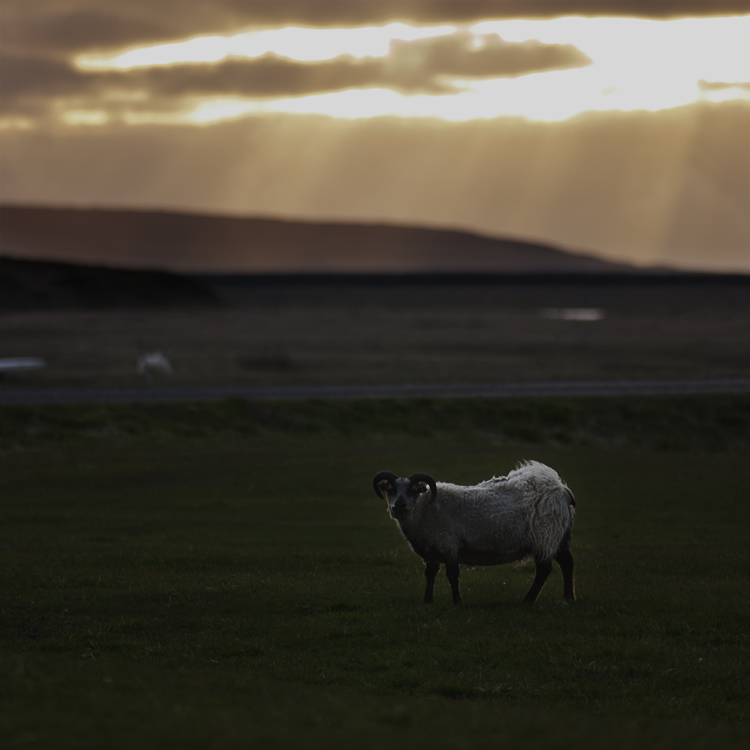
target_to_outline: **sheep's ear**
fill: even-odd
[[[437,495],[437,489],[435,481],[430,474],[419,472],[409,477],[409,482],[412,483],[418,487],[420,493],[427,491],[425,485],[430,487],[431,493],[431,500],[434,501]]]

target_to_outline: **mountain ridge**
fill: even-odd
[[[5,204],[0,205],[0,254],[23,260],[39,260],[147,270],[165,270],[186,274],[449,274],[458,273],[527,274],[552,273],[595,274],[662,273],[667,269],[642,269],[539,243],[491,237],[467,231],[385,223],[302,221],[259,217],[239,217],[171,211],[91,208],[59,208]]]

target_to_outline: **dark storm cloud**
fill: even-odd
[[[7,54],[0,59],[3,74],[0,84],[2,107],[6,112],[27,108],[30,100],[61,96],[95,96],[106,91],[146,91],[153,97],[192,95],[230,95],[263,97],[300,95],[369,87],[386,87],[408,93],[452,93],[458,91],[449,78],[511,77],[540,71],[588,65],[591,61],[574,46],[505,42],[496,35],[481,36],[482,47],[473,47],[474,37],[466,32],[408,42],[393,42],[389,57],[358,60],[348,56],[317,63],[301,63],[270,55],[250,60],[232,59],[216,64],[185,64],[118,71],[82,71],[62,60]]]
[[[89,89],[85,79],[73,66],[60,60],[12,54],[0,54],[0,98],[4,104],[22,97],[38,95],[44,96],[78,93]]]
[[[54,59],[2,53],[0,57],[0,116],[14,115],[35,116],[43,115],[49,108],[50,100],[59,97],[92,94],[96,88],[93,81],[88,80],[70,64],[64,61]]]
[[[210,0],[33,0],[2,0],[0,23],[3,47],[17,51],[68,54],[97,49],[110,49],[183,39],[191,36],[235,32],[251,26],[275,27],[293,24],[312,26],[351,26],[399,21],[419,24],[466,23],[489,18],[546,18],[570,15],[597,16],[634,16],[653,18],[747,14],[750,10],[749,0]]]
[[[155,68],[136,75],[133,82],[140,81],[152,91],[164,96],[197,95],[230,95],[258,97],[291,96],[384,85],[383,64],[377,60],[356,61],[351,59],[341,59],[317,63],[299,63],[270,55],[255,60],[231,60],[217,65],[179,65],[168,68]]]

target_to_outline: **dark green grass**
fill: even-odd
[[[634,400],[527,402],[518,406],[530,421],[543,426],[567,409],[572,444],[542,429],[534,442],[513,441],[501,428],[481,434],[469,428],[486,417],[479,402],[431,404],[421,425],[410,402],[275,404],[245,412],[239,403],[133,409],[110,407],[1,409],[3,451],[0,456],[0,736],[12,747],[153,747],[342,746],[523,747],[744,747],[750,738],[750,555],[747,550],[750,468],[742,449],[748,399]],[[577,494],[578,510],[574,540],[579,602],[562,606],[562,580],[556,569],[534,609],[519,604],[534,574],[531,564],[467,570],[463,577],[464,607],[454,608],[442,573],[433,607],[424,607],[422,565],[408,548],[369,485],[375,470],[430,471],[441,479],[467,483],[505,472],[524,458],[537,458],[555,466]],[[656,425],[674,418],[692,404],[692,430],[682,422],[683,451],[652,449],[633,432],[629,409]],[[441,407],[461,419],[461,430],[428,433]],[[713,427],[725,442],[708,446],[700,436]],[[375,420],[377,429],[356,432],[356,416]],[[732,412],[739,415],[727,433],[715,421]],[[388,412],[396,428],[385,429]]]
[[[256,402],[234,399],[214,403],[113,405],[3,406],[0,415],[0,450],[10,450],[80,437],[153,439],[173,437],[212,438],[217,435],[240,437],[274,434],[293,435],[329,434],[378,437],[400,434],[420,439],[431,436],[484,435],[501,442],[574,446],[634,446],[655,450],[743,453],[750,451],[750,398],[746,395],[716,395],[712,396],[510,399],[380,399]]]

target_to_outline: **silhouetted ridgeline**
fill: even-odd
[[[148,211],[100,210],[38,208],[0,205],[0,226],[3,254],[18,258],[137,268],[166,269],[181,273],[300,274],[410,274],[627,273],[635,272],[635,268],[532,243],[486,237],[468,232],[379,224],[328,223],[228,217]]]
[[[750,275],[695,274],[655,269],[645,271],[533,244],[488,238],[463,232],[379,225],[330,224],[216,217],[158,212],[55,209],[1,206],[0,217],[0,310],[191,307],[274,303],[399,304],[441,300],[441,304],[501,303],[507,306],[611,306],[625,300],[630,305],[711,299],[724,306],[745,299],[750,285]],[[156,268],[180,269],[173,273]]]
[[[196,279],[166,272],[115,269],[71,264],[20,260],[0,257],[0,310],[142,308],[189,307],[206,307],[218,304],[219,296]]]

